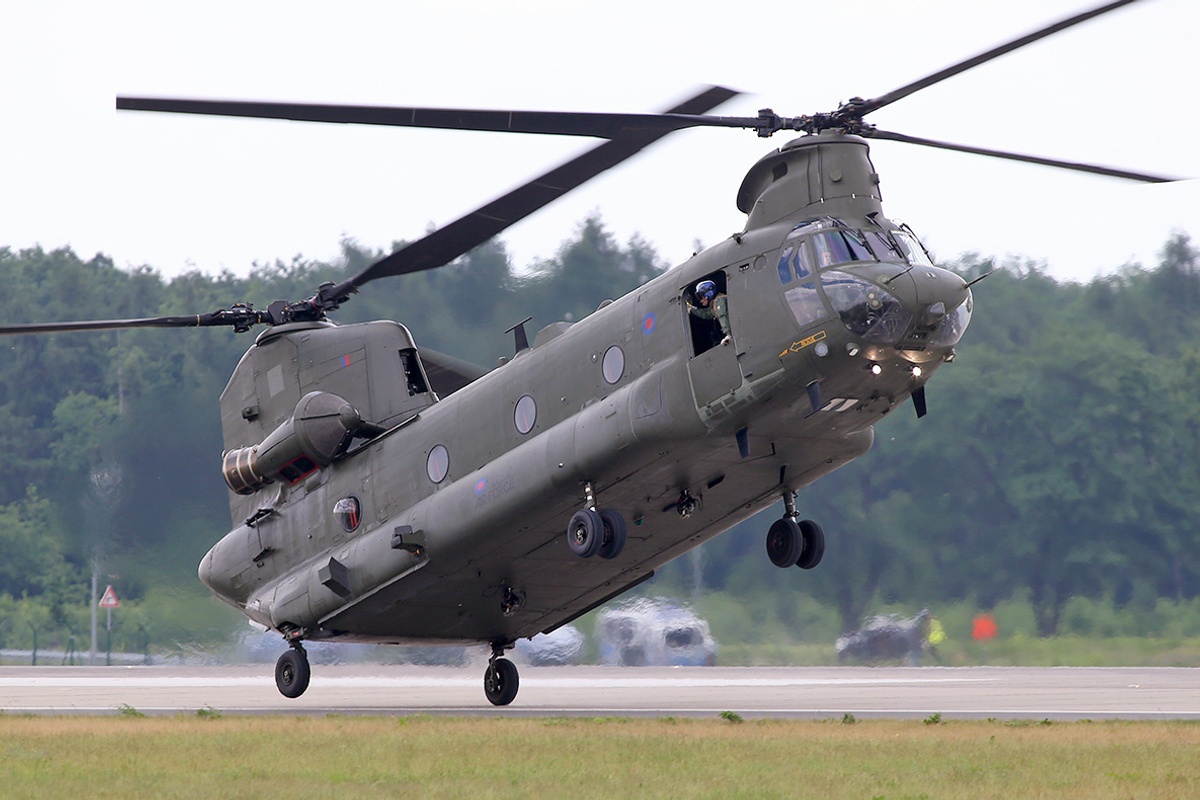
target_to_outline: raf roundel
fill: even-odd
[[[654,331],[656,324],[656,315],[652,312],[646,315],[643,321],[642,326],[643,333],[650,336]]]

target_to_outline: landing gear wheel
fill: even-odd
[[[275,672],[275,679],[278,690],[283,696],[294,699],[303,694],[308,687],[311,675],[311,669],[305,651],[299,647],[294,647],[281,655],[277,662]]]
[[[516,697],[519,687],[519,676],[517,668],[512,662],[505,658],[496,658],[489,663],[484,676],[484,689],[486,697],[493,705],[502,706],[510,704]]]
[[[802,569],[812,569],[820,563],[825,549],[825,542],[823,530],[819,524],[812,520],[801,520],[798,525],[803,544],[801,553],[795,564]]]
[[[598,552],[604,539],[604,524],[600,514],[592,509],[584,509],[575,513],[572,517],[567,528],[567,540],[571,551],[581,558],[590,558]]]
[[[774,565],[781,568],[788,567],[796,564],[802,553],[803,540],[799,526],[793,519],[786,517],[774,522],[768,532],[766,539],[766,548],[768,556]]]
[[[601,544],[597,552],[602,559],[612,559],[617,557],[622,551],[627,539],[627,527],[625,521],[619,512],[610,509],[606,509],[599,512],[603,525],[603,535]]]

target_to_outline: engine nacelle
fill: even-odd
[[[293,484],[332,462],[333,458],[348,445],[356,431],[363,427],[361,416],[345,399],[331,393],[315,391],[300,398],[291,417],[283,422],[259,444],[227,451],[223,456],[222,474],[230,489],[239,494],[250,494],[275,481],[282,481]]]

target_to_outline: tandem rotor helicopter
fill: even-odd
[[[519,672],[504,654],[519,639],[552,631],[650,578],[658,567],[782,499],[786,512],[765,531],[766,554],[777,567],[811,569],[821,561],[826,539],[819,523],[799,518],[795,492],[868,451],[875,422],[911,398],[918,417],[926,414],[925,385],[938,366],[951,361],[972,314],[972,290],[963,277],[935,265],[912,230],[885,217],[868,140],[884,139],[1148,182],[1171,178],[935,141],[877,129],[865,120],[870,113],[1003,54],[1137,0],[1119,0],[1071,17],[872,99],[853,98],[832,112],[786,118],[764,109],[756,118],[708,115],[736,93],[713,86],[659,115],[378,107],[119,97],[117,109],[482,131],[589,136],[607,141],[344,280],[322,284],[310,298],[255,307],[247,303],[196,315],[3,326],[0,334],[18,334],[145,327],[266,326],[242,358],[220,397],[224,450],[220,469],[230,491],[232,529],[202,558],[198,576],[217,596],[286,640],[274,674],[281,694],[298,698],[310,683],[305,641],[487,644],[492,648],[483,686],[490,703],[507,706],[518,694]],[[566,193],[676,130],[700,126],[748,128],[762,138],[784,131],[801,134],[753,164],[736,194],[746,228],[576,322],[545,325],[530,339],[522,322],[513,327],[515,355],[486,373],[419,346],[406,327],[390,320],[338,326],[329,316],[371,281],[444,266]]]

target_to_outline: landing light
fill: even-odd
[[[882,370],[881,365],[877,364],[871,364],[870,370],[873,375],[877,375],[881,374]]]
[[[920,378],[923,373],[920,366],[913,366],[911,371],[914,378]]]

